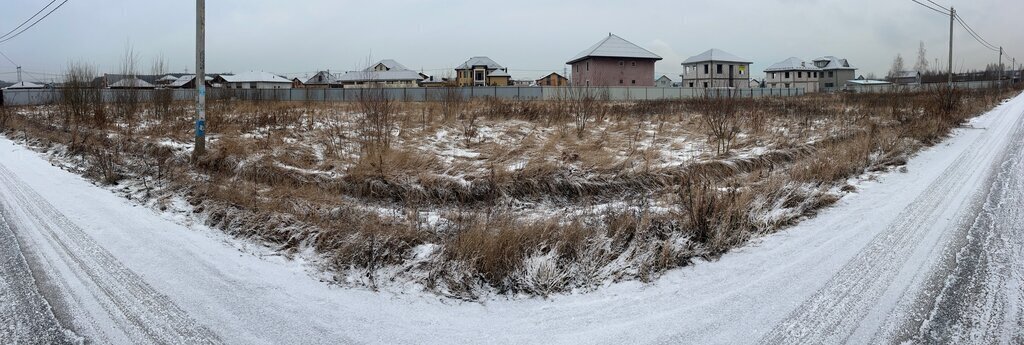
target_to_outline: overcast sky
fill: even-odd
[[[920,40],[926,44],[930,63],[945,66],[949,19],[907,0],[770,0],[736,1],[639,0],[625,1],[597,0],[400,0],[207,0],[207,67],[211,72],[267,71],[289,76],[306,76],[318,70],[345,71],[363,67],[368,59],[393,58],[408,67],[441,76],[473,55],[486,55],[510,69],[514,79],[532,79],[565,68],[563,63],[612,32],[664,57],[657,65],[657,75],[666,74],[678,81],[681,60],[715,47],[755,61],[754,72],[792,56],[808,60],[828,54],[846,58],[864,75],[872,72],[883,77],[898,52],[913,66]],[[35,77],[45,79],[64,70],[69,60],[83,61],[96,65],[101,72],[115,72],[126,45],[133,45],[140,58],[142,72],[148,72],[155,57],[164,55],[172,72],[194,71],[194,0],[69,0],[63,7],[24,34],[0,45],[2,51]],[[1024,59],[1024,31],[1021,27],[1024,0],[960,0],[952,4],[971,27],[991,43],[1004,46],[1008,54]],[[986,50],[958,26],[955,35],[954,68],[979,68],[996,60],[999,54]],[[0,34],[8,32],[51,1],[47,0],[5,0],[0,15]],[[0,59],[0,80],[14,80],[14,65]],[[933,0],[948,7],[951,0]]]

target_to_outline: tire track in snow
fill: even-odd
[[[1018,129],[1010,150],[1002,157],[995,177],[991,181],[977,216],[946,254],[950,266],[936,272],[929,290],[939,292],[933,296],[923,295],[920,302],[927,306],[922,316],[913,318],[901,328],[905,331],[914,330],[912,335],[901,340],[928,343],[987,343],[1024,344],[1024,212],[1024,131]]]
[[[815,343],[845,343],[895,279],[921,241],[933,227],[931,220],[945,216],[945,198],[949,195],[959,195],[960,184],[977,170],[985,167],[985,156],[977,154],[986,150],[1007,150],[998,146],[1002,132],[977,137],[929,187],[896,217],[897,221],[875,236],[871,242],[843,267],[824,285],[761,339],[762,343],[772,344]],[[1018,113],[1012,115],[1018,117],[1010,128],[993,128],[992,132],[1015,131],[1021,127],[1021,118]]]
[[[94,240],[13,174],[0,163],[0,181],[8,192],[7,197],[13,199],[14,207],[22,211],[26,218],[19,220],[27,223],[18,228],[24,231],[36,230],[40,234],[65,263],[116,323],[116,327],[134,341],[141,341],[158,344],[184,343],[193,344],[217,344],[221,342],[215,334],[192,319],[168,298],[155,290],[98,244]],[[15,217],[8,217],[9,222],[20,221]],[[58,281],[70,277],[53,277]]]

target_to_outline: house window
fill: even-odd
[[[797,77],[800,78],[802,78],[802,72],[798,72],[798,73]]]
[[[705,64],[704,67],[704,74],[708,74],[710,73],[709,70],[709,64]]]
[[[618,65],[620,66],[624,66],[624,61],[618,61]]]
[[[708,82],[704,82],[703,85],[704,88],[708,88]]]
[[[634,86],[636,84],[636,80],[632,80],[631,82]]]
[[[825,87],[829,88],[834,87],[834,83],[825,83]]]
[[[789,83],[785,83],[785,88],[790,88],[790,84]]]
[[[831,71],[828,72],[828,77],[831,78],[833,77],[833,72]]]
[[[250,83],[250,88],[252,89],[256,89],[257,87],[257,83],[253,82],[254,83]]]
[[[776,77],[774,72],[770,73],[770,75],[771,79],[775,79]]]
[[[694,83],[692,82],[690,82],[689,85],[690,88],[693,88],[694,87]]]
[[[623,80],[621,78],[619,81],[619,84],[623,84]]]
[[[587,61],[586,66],[586,70],[589,71],[589,61]],[[589,86],[589,81],[588,84]]]
[[[717,64],[716,69],[716,73],[718,74],[722,74],[723,72],[723,65],[721,64]]]
[[[784,72],[784,78],[788,79],[789,77],[790,79],[790,72]]]
[[[631,62],[632,67],[636,67],[637,66],[635,61]]]

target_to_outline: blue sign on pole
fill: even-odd
[[[201,119],[196,121],[196,132],[196,137],[201,137],[205,136],[205,120]]]

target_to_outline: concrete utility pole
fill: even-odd
[[[205,74],[205,0],[196,0],[196,75],[195,79],[196,89],[195,141],[193,154],[193,158],[197,158],[205,153],[205,125],[206,113],[205,109],[206,97]]]
[[[1000,67],[998,79],[999,83],[999,87],[1001,90],[1002,86],[1002,80],[1004,76],[1004,70],[1002,60],[1003,53],[1003,49],[1000,45],[999,50],[999,67]]]
[[[954,22],[956,14],[955,10],[951,5],[950,10],[950,23],[949,46],[948,74],[948,85],[951,90],[953,87],[953,77],[952,70],[953,48],[953,34]]]

